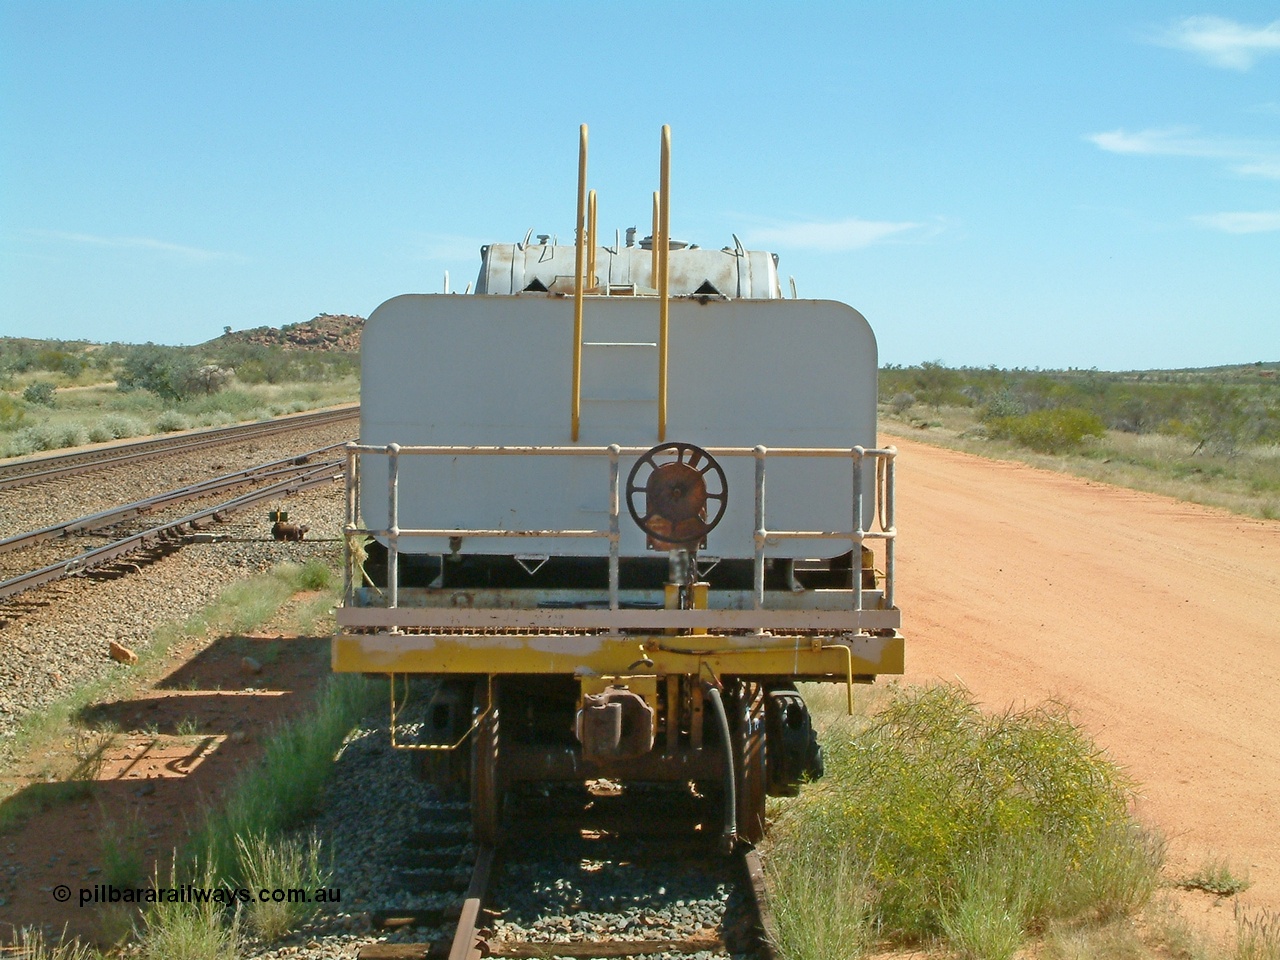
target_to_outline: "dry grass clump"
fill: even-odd
[[[232,909],[230,892],[220,887],[211,871],[207,867],[194,874],[191,882],[202,891],[214,891],[219,896],[156,902],[143,914],[139,954],[142,960],[239,960],[241,936],[239,912]],[[178,866],[173,864],[167,879],[157,874],[153,881],[154,889],[173,888],[180,886]]]
[[[1280,914],[1265,910],[1251,915],[1237,905],[1235,910],[1236,932],[1236,944],[1232,960],[1280,960]]]
[[[19,960],[96,960],[102,956],[99,952],[77,940],[69,940],[62,939],[51,943],[40,929],[24,927],[13,932],[10,946],[0,942],[0,953],[7,957],[12,956]]]
[[[1053,704],[993,715],[983,713],[969,692],[956,686],[896,690],[874,718],[834,724],[825,737],[827,779],[784,808],[775,825],[770,863],[778,901],[780,948],[786,958],[820,957],[786,914],[802,912],[808,871],[819,872],[818,888],[830,891],[816,909],[838,908],[866,918],[859,937],[905,943],[944,939],[958,956],[990,960],[1012,957],[1024,940],[1059,919],[1119,917],[1143,906],[1156,888],[1163,847],[1128,816],[1129,781],[1070,720],[1065,710]]]
[[[248,924],[265,942],[274,942],[293,930],[301,921],[315,914],[319,908],[314,895],[330,881],[331,873],[322,862],[320,840],[313,835],[307,838],[271,838],[263,835],[237,839],[237,846],[246,884],[252,894],[246,909]],[[271,891],[271,898],[262,898],[262,891]]]

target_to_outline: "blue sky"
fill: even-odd
[[[662,123],[673,126],[673,236],[711,246],[742,240],[776,252],[803,296],[837,298],[862,310],[878,333],[882,362],[1125,369],[1280,360],[1280,4],[920,2],[864,3],[506,4],[0,0],[0,334],[195,344],[232,328],[303,321],[320,312],[364,314],[397,293],[439,291],[446,269],[458,289],[477,274],[479,244],[520,240],[528,229],[572,237],[578,123],[591,125],[591,185],[599,191],[602,238],[636,223],[646,233]]]

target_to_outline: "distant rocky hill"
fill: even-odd
[[[228,331],[210,343],[215,344],[247,343],[281,347],[287,350],[358,352],[365,318],[357,316],[321,314],[308,321],[285,325],[279,328],[266,326],[239,331]]]

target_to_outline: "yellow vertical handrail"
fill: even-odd
[[[596,190],[590,190],[588,194],[587,262],[586,277],[586,285],[588,289],[594,290],[599,285],[596,276],[597,215]]]
[[[658,251],[659,338],[658,433],[659,442],[665,441],[667,417],[667,377],[668,355],[669,299],[669,262],[670,244],[669,240],[670,194],[670,125],[663,125],[661,138],[660,182],[658,228],[655,238],[655,247]]]
[[[573,346],[572,383],[571,438],[575,443],[579,438],[581,393],[581,365],[582,357],[584,273],[585,227],[587,196],[587,163],[588,129],[587,124],[581,124],[580,129],[578,180],[577,223],[575,247],[574,340]]]
[[[650,237],[651,241],[651,283],[655,290],[657,289],[658,263],[658,243],[660,196],[659,192],[655,191],[652,196],[652,224]]]

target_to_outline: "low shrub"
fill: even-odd
[[[26,409],[23,404],[7,396],[0,396],[0,431],[10,431],[18,429],[26,417]]]
[[[901,416],[916,403],[916,397],[911,393],[904,390],[893,395],[889,402],[889,406],[895,415]]]
[[[43,451],[83,445],[89,441],[89,435],[83,424],[74,421],[60,424],[41,424],[23,428],[17,431],[10,440],[6,448],[6,454],[10,456],[22,456]]]
[[[988,421],[988,434],[994,438],[1007,439],[1042,453],[1059,453],[1077,446],[1088,436],[1101,437],[1105,436],[1105,424],[1095,415],[1083,410],[1071,408],[1034,411],[1016,416],[997,416]]]
[[[979,418],[983,423],[1004,418],[1024,416],[1027,412],[1026,404],[1016,392],[1007,388],[1003,388],[994,392],[983,406]]]
[[[885,708],[868,721],[835,723],[824,736],[828,776],[817,788],[786,804],[774,825],[770,861],[825,864],[830,898],[864,902],[873,928],[903,943],[944,936],[962,956],[1008,957],[1026,935],[1054,919],[1116,915],[1142,907],[1156,888],[1164,847],[1134,824],[1128,813],[1130,783],[1055,704],[992,715],[983,713],[968,691],[952,686],[893,691]],[[841,872],[858,881],[848,890],[834,888]]]
[[[109,414],[91,426],[88,432],[89,439],[95,442],[104,442],[116,439],[122,439],[137,436],[147,432],[147,427],[142,421],[134,417],[118,414]]]
[[[174,410],[165,410],[153,423],[155,432],[160,433],[173,432],[190,429],[190,420],[184,415]]]
[[[1224,857],[1208,857],[1198,870],[1178,882],[1178,886],[1188,889],[1196,889],[1222,897],[1239,895],[1251,885],[1247,873],[1237,874]]]
[[[28,385],[23,392],[23,398],[27,403],[51,407],[56,406],[56,386],[50,381],[35,381]]]

